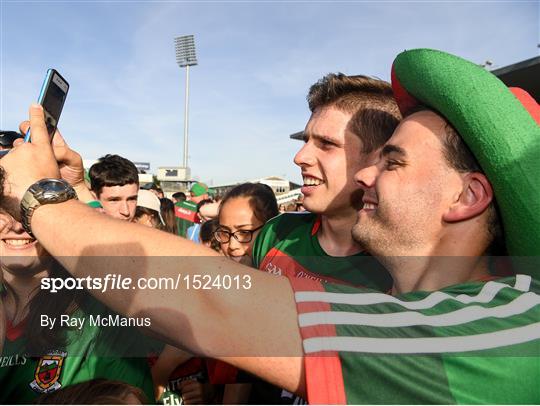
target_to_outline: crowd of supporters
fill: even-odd
[[[454,56],[426,49],[404,52],[395,62],[392,84],[368,76],[326,75],[310,88],[307,98],[311,116],[304,130],[304,142],[294,158],[303,178],[302,199],[280,207],[271,188],[259,183],[240,183],[222,196],[211,196],[207,185],[199,181],[167,198],[157,184],[140,185],[136,165],[120,155],[106,154],[91,167],[85,180],[82,161],[57,132],[52,146],[41,141],[39,129],[32,126],[35,144],[22,146],[17,132],[1,133],[0,148],[14,150],[1,159],[9,184],[0,217],[0,248],[2,272],[2,322],[6,325],[0,362],[0,402],[54,404],[118,403],[207,404],[401,403],[539,403],[539,291],[537,275],[495,257],[510,255],[538,256],[539,237],[538,200],[537,156],[527,157],[528,150],[538,152],[540,106],[527,94],[509,90],[483,69]],[[22,220],[8,203],[17,196],[13,156],[38,159],[37,147],[51,155],[48,163],[83,203],[54,213],[69,219],[52,234],[42,214],[33,224],[25,211],[28,192],[24,192]],[[73,289],[55,293],[41,288],[43,279],[102,276],[105,268],[125,277],[159,277],[176,271],[180,281],[205,268],[215,284],[219,277],[247,277],[249,288],[230,292],[188,289],[102,292]],[[120,329],[83,322],[96,318],[127,321]],[[465,88],[456,72],[466,72],[478,81]],[[164,253],[181,257],[179,261],[153,260]],[[33,110],[31,119],[41,124],[40,110]],[[520,393],[510,391],[519,381]]]
[[[69,276],[40,244],[24,231],[20,223],[13,220],[10,227],[3,230],[1,236],[5,293],[8,322],[8,340],[4,353],[25,353],[24,362],[15,363],[2,379],[7,387],[2,397],[4,401],[19,403],[61,404],[84,403],[145,403],[154,401],[167,404],[197,404],[220,403],[231,404],[264,402],[265,398],[257,391],[266,386],[263,382],[222,362],[200,358],[155,340],[147,346],[147,356],[128,357],[119,352],[113,360],[104,360],[98,345],[108,346],[108,340],[117,340],[96,330],[82,332],[92,349],[80,347],[77,333],[68,328],[50,328],[41,324],[41,314],[47,314],[51,319],[66,314],[74,318],[84,314],[105,311],[87,293],[69,291],[58,294],[39,289],[42,277],[65,278]],[[195,181],[189,190],[176,192],[168,199],[156,184],[139,185],[137,167],[129,160],[119,155],[107,154],[88,170],[86,203],[96,210],[114,218],[143,225],[186,238],[209,247],[232,260],[251,265],[252,247],[257,234],[267,221],[279,214],[276,198],[271,188],[265,184],[246,183],[237,185],[222,197],[209,195],[207,184]],[[2,132],[2,147],[10,150],[15,139],[23,137],[19,132]],[[48,356],[56,356],[59,361],[51,371],[44,370]],[[74,368],[62,358],[67,356],[80,359]],[[36,373],[41,377],[33,386],[24,382]],[[147,340],[134,330],[128,340]],[[66,349],[53,355],[48,354],[53,346]],[[287,208],[293,211],[298,205],[294,203]]]

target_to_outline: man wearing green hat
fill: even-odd
[[[487,254],[500,251],[499,239],[510,255],[528,256],[529,263],[540,255],[540,182],[537,158],[540,154],[540,107],[526,94],[509,90],[493,76],[470,62],[434,50],[415,50],[401,53],[393,64],[393,85],[400,108],[406,117],[383,149],[378,163],[357,173],[356,178],[365,195],[353,234],[386,265],[395,280],[391,295],[340,285],[327,284],[305,279],[286,279],[255,272],[217,257],[201,261],[194,256],[212,256],[211,252],[180,239],[130,224],[119,224],[70,199],[36,206],[30,219],[23,210],[23,221],[49,251],[59,259],[75,277],[103,277],[112,271],[140,278],[156,268],[161,276],[208,274],[214,280],[229,274],[249,279],[249,285],[230,292],[181,288],[177,290],[92,292],[111,308],[125,314],[152,317],[151,329],[174,344],[203,355],[226,360],[277,385],[308,397],[309,403],[540,403],[540,291],[537,268],[518,268],[515,277],[492,278]],[[19,146],[1,162],[8,173],[8,199],[19,201],[30,184],[46,176],[59,177],[39,107],[31,108],[33,144]],[[180,262],[152,266],[147,259],[157,255],[183,256]],[[129,257],[108,267],[97,266],[96,254]],[[137,268],[132,265],[135,255],[146,256]],[[87,254],[83,264],[68,259]],[[25,165],[33,160],[40,165]],[[80,222],[83,216],[93,221]]]
[[[200,222],[197,211],[197,204],[203,200],[208,199],[208,187],[205,183],[197,182],[190,187],[190,198],[184,201],[179,202],[175,204],[175,213],[177,222],[178,234],[183,237],[186,237],[188,228]]]

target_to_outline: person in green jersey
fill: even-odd
[[[151,273],[163,277],[208,275],[215,282],[233,274],[242,283],[234,292],[206,289],[135,290],[91,291],[96,297],[121,314],[151,317],[151,329],[174,345],[202,355],[222,359],[290,391],[306,396],[311,403],[540,403],[540,291],[537,259],[540,254],[540,107],[525,91],[511,90],[490,73],[472,63],[440,51],[421,49],[402,52],[394,61],[392,78],[396,99],[406,117],[384,147],[376,163],[359,171],[355,177],[365,193],[354,236],[386,265],[394,278],[392,295],[344,285],[335,285],[307,279],[274,277],[218,256],[207,248],[138,225],[114,221],[71,199],[38,205],[31,215],[20,213],[29,231],[76,277],[102,278],[112,271],[140,278]],[[29,186],[44,178],[60,176],[44,121],[42,107],[31,106],[32,144],[19,144],[0,162],[8,174],[3,204],[14,213],[13,205],[34,195]],[[492,280],[488,255],[501,252],[501,241],[518,273],[514,276]],[[159,255],[183,257],[156,267],[149,260]],[[110,266],[96,266],[103,255],[116,255]],[[80,163],[60,160],[60,164],[82,169]],[[83,256],[84,262],[65,258]],[[21,131],[26,132],[29,123],[23,123]],[[142,258],[134,267],[134,255]]]
[[[61,267],[44,249],[39,243],[25,232],[19,222],[8,220],[0,233],[0,254],[2,258],[2,273],[6,284],[1,298],[6,307],[6,330],[5,345],[0,357],[0,380],[3,386],[0,396],[1,403],[31,403],[41,394],[50,393],[70,385],[98,377],[125,381],[144,390],[147,396],[152,396],[152,380],[145,356],[139,349],[137,339],[142,341],[139,334],[127,333],[113,327],[102,327],[92,324],[91,317],[107,317],[111,312],[93,298],[77,290],[65,290],[55,293],[39,288],[43,278],[65,278],[69,275]],[[73,322],[82,323],[74,327]]]
[[[208,199],[208,187],[203,183],[197,182],[190,188],[190,198],[186,200],[175,203],[175,212],[177,223],[178,235],[186,238],[188,228],[200,222],[197,211],[197,204],[202,201]]]
[[[307,98],[311,116],[304,130],[304,144],[293,160],[300,168],[303,181],[301,191],[304,196],[303,204],[308,213],[285,213],[269,222],[260,232],[254,244],[253,259],[255,267],[275,275],[303,277],[325,281],[337,281],[359,286],[365,286],[385,291],[392,285],[387,273],[371,258],[366,258],[364,249],[352,239],[350,231],[356,219],[362,195],[353,178],[357,171],[373,162],[380,148],[393,132],[401,117],[393,96],[390,83],[365,76],[347,76],[340,73],[326,75],[310,88]]]

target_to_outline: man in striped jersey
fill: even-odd
[[[405,118],[382,150],[379,163],[358,172],[355,178],[364,192],[364,205],[353,231],[353,238],[381,260],[394,278],[393,297],[374,293],[360,295],[351,288],[294,281],[305,354],[323,356],[305,358],[309,401],[328,403],[352,402],[383,403],[533,403],[540,401],[540,302],[538,282],[525,275],[491,281],[489,255],[504,252],[501,216],[506,230],[506,248],[515,255],[537,255],[538,235],[540,186],[532,169],[540,170],[539,164],[526,160],[531,148],[538,153],[540,137],[537,123],[517,101],[516,96],[536,115],[539,107],[533,99],[519,91],[514,94],[473,64],[428,49],[403,53],[394,63],[393,84],[396,98]],[[468,77],[472,84],[459,89],[452,88],[460,77]],[[498,116],[500,109],[510,108],[513,115]],[[474,117],[479,109],[486,110],[482,117]],[[436,110],[453,119],[452,124]],[[464,112],[470,115],[465,120],[459,116]],[[506,126],[518,130],[508,134]]]
[[[38,206],[25,224],[54,256],[76,277],[104,277],[113,270],[137,278],[147,275],[164,276],[208,274],[214,280],[232,274],[250,282],[233,292],[189,289],[92,292],[109,307],[124,314],[152,318],[151,329],[174,344],[203,355],[222,359],[291,391],[307,396],[310,403],[540,403],[540,288],[532,261],[540,255],[540,107],[529,95],[516,89],[513,93],[487,71],[457,57],[433,50],[414,50],[401,53],[394,62],[392,78],[396,98],[405,118],[384,148],[378,163],[359,172],[356,178],[366,195],[354,235],[385,263],[394,278],[393,296],[348,286],[326,284],[306,279],[286,279],[252,272],[235,263],[227,262],[201,247],[158,231],[113,221],[72,200]],[[7,196],[19,201],[29,184],[45,176],[60,176],[51,160],[52,152],[40,108],[31,108],[33,144],[18,147],[2,160],[10,181]],[[524,274],[491,280],[486,254],[496,251],[501,222],[505,249],[513,256],[530,256],[515,268]],[[165,262],[157,266],[149,260],[156,255],[185,255],[178,263]],[[98,259],[105,255],[129,257],[125,261],[109,259],[109,267]],[[72,259],[87,254],[83,262]],[[419,109],[420,103],[432,110]],[[194,256],[207,256],[203,262]]]

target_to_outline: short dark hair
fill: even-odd
[[[171,196],[178,201],[184,201],[186,200],[186,196],[184,192],[176,192]]]
[[[380,147],[388,140],[399,123],[401,116],[399,109],[393,95],[392,87],[389,83],[379,79],[362,75],[348,76],[341,73],[330,73],[311,86],[307,98],[309,108],[313,112],[319,108],[332,106],[344,112],[353,114],[347,128],[362,139],[363,153],[369,153]]]
[[[443,143],[443,153],[446,160],[450,166],[460,172],[477,172],[485,174],[483,170],[472,152],[452,124],[445,118],[439,114],[446,122],[445,129],[446,136]],[[498,207],[495,196],[489,206],[488,229],[491,238],[491,242],[487,253],[501,255],[506,252],[504,241],[504,234]]]
[[[450,167],[461,173],[474,172],[485,174],[476,158],[455,127],[439,112],[431,108],[422,105],[418,105],[406,113],[405,118],[417,112],[428,111],[434,113],[444,121],[445,125],[445,136],[442,144],[443,150],[443,156]],[[498,207],[494,197],[488,208],[489,212],[488,223],[488,231],[491,241],[488,253],[499,255],[505,253],[504,235]]]
[[[214,237],[214,233],[219,227],[219,223],[218,219],[211,219],[201,224],[199,236],[202,243],[210,243],[210,248],[220,253],[221,245]]]
[[[220,204],[220,210],[226,203],[228,201],[234,198],[243,197],[249,198],[250,205],[254,213],[255,217],[263,223],[265,223],[270,219],[278,215],[279,212],[276,198],[273,191],[268,185],[259,183],[245,183],[238,185],[226,193]]]
[[[148,216],[152,219],[153,227],[159,229],[163,229],[163,226],[159,217],[159,212],[155,210],[145,207],[140,206],[136,206],[136,209],[134,217],[134,221],[138,221],[143,215],[147,215]]]
[[[139,185],[138,174],[137,168],[135,166],[131,161],[118,155],[108,154],[99,159],[98,162],[91,166],[89,173],[90,182],[92,191],[99,197],[102,191],[103,187],[118,186],[123,186],[129,184],[134,184]]]

